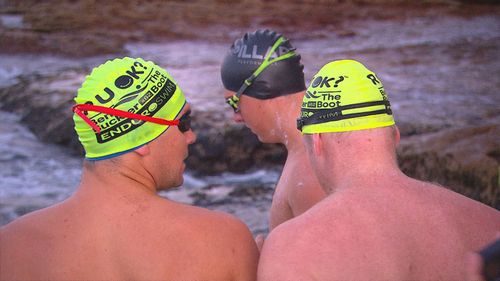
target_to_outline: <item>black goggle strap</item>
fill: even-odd
[[[292,49],[288,52],[280,56],[270,60],[270,57],[282,43],[286,40],[284,37],[280,37],[273,45],[261,64],[259,66],[250,77],[245,80],[243,84],[236,93],[227,99],[226,102],[233,108],[235,112],[239,112],[239,108],[238,105],[240,97],[247,88],[252,85],[253,82],[262,71],[270,65],[275,62],[287,59],[296,55],[294,51],[296,49]]]
[[[373,115],[384,114],[392,115],[392,111],[388,99],[383,101],[367,102],[342,106],[335,109],[325,109],[315,110],[313,116],[309,117],[302,117],[297,119],[297,129],[302,131],[303,126],[334,121],[367,116]],[[376,110],[372,111],[355,113],[347,114],[342,114],[342,111],[345,110],[361,108],[368,107],[377,106],[380,105],[384,105],[385,109]]]

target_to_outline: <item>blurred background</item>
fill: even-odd
[[[107,1],[73,0],[62,1],[0,0],[0,226],[24,214],[63,200],[74,191],[79,181],[83,153],[73,129],[71,108],[76,91],[92,68],[114,57],[131,56],[153,61],[166,69],[180,85],[193,108],[194,127],[199,139],[190,149],[184,186],[160,194],[177,201],[232,213],[244,220],[255,234],[267,232],[267,216],[274,188],[286,156],[283,146],[261,144],[244,126],[231,122],[232,110],[224,103],[220,78],[220,64],[231,43],[246,32],[262,28],[272,28],[289,38],[302,56],[307,83],[322,65],[332,60],[349,58],[361,61],[381,78],[391,101],[396,121],[403,136],[398,153],[401,169],[410,176],[437,183],[496,208],[500,209],[500,93],[500,6],[497,1],[471,1],[445,0],[415,1],[379,0],[375,1],[323,0],[294,1],[206,0],[174,1]]]

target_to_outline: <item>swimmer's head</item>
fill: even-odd
[[[231,46],[230,50],[224,59],[221,69],[221,77],[225,89],[236,92],[235,96],[227,102],[237,111],[239,98],[242,94],[259,99],[268,99],[295,93],[305,90],[303,66],[300,62],[301,56],[295,52],[295,49],[287,39],[282,35],[271,30],[265,29],[246,34],[241,38],[237,39]]]
[[[304,96],[301,108],[301,115],[297,122],[298,129],[304,134],[332,132],[345,132],[390,126],[395,124],[387,95],[379,78],[362,64],[353,60],[340,60],[331,62],[323,66],[314,76]]]
[[[90,160],[99,160],[114,157],[131,151],[157,138],[172,125],[177,125],[182,130],[182,124],[176,119],[186,103],[185,97],[177,84],[167,72],[152,62],[137,58],[135,59],[126,57],[109,61],[95,68],[86,78],[76,96],[73,119],[75,123],[75,129],[84,148],[86,158]],[[138,117],[144,120],[134,119]]]

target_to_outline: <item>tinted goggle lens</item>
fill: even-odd
[[[184,133],[185,132],[189,131],[192,127],[191,126],[191,119],[190,112],[188,112],[182,116],[179,120],[179,122],[178,127],[180,131]]]

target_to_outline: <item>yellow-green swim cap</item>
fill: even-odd
[[[95,68],[86,78],[74,99],[77,104],[88,104],[121,110],[141,115],[172,120],[176,118],[183,108],[186,102],[185,98],[181,90],[171,76],[164,70],[150,61],[145,61],[140,58],[132,58],[126,57],[109,61]],[[133,119],[120,117],[97,112],[87,111],[86,117],[99,128],[99,132],[93,130],[91,126],[76,113],[73,116],[76,131],[85,150],[87,159],[92,160],[106,159],[120,155],[135,149],[153,140],[167,130],[169,126]]]
[[[313,78],[304,96],[301,108],[301,115],[297,122],[298,129],[307,134],[330,132],[343,132],[390,126],[395,124],[387,95],[379,78],[362,64],[353,60],[340,60],[331,62],[323,66]]]

